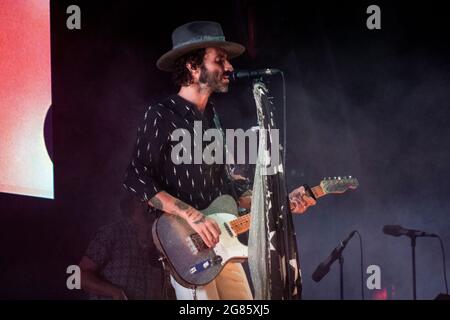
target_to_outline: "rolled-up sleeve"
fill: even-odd
[[[124,187],[138,196],[141,201],[147,201],[163,190],[162,183],[162,179],[156,174],[160,172],[161,158],[164,148],[168,146],[170,135],[169,128],[166,122],[165,116],[167,116],[167,112],[163,106],[155,105],[157,106],[151,106],[146,110],[142,124],[138,128],[137,139],[133,154],[132,159],[126,171],[124,183]]]

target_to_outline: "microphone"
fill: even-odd
[[[333,262],[339,258],[342,252],[345,248],[348,242],[354,235],[357,231],[355,230],[350,233],[348,237],[341,242],[330,254],[316,269],[313,274],[312,277],[315,282],[318,282],[328,273]]]
[[[411,237],[437,237],[437,235],[424,232],[424,231],[410,229],[406,229],[402,227],[399,225],[385,225],[383,228],[383,233],[393,236],[397,237],[403,235]]]
[[[231,72],[228,73],[230,81],[236,81],[240,79],[250,79],[257,78],[263,76],[269,76],[281,73],[281,70],[277,69],[273,69],[267,68],[268,69],[250,70],[238,70]]]

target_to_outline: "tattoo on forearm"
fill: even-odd
[[[175,202],[175,207],[176,205],[179,209],[183,210],[187,210],[190,206],[182,201],[177,199]]]
[[[186,212],[186,218],[192,221],[193,220],[197,219],[200,215],[199,211],[198,211],[184,202],[178,199],[174,203],[176,207],[185,212]]]
[[[199,224],[204,222],[206,218],[205,216],[202,216],[199,220],[195,221],[192,222],[195,224]]]
[[[163,210],[163,205],[160,199],[155,196],[154,197],[150,199],[150,204],[155,208],[159,210]]]
[[[193,208],[189,208],[186,212],[188,218],[190,218],[197,213]]]

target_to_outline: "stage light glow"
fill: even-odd
[[[372,296],[373,300],[388,300],[388,293],[386,288],[382,288],[382,289],[374,291]]]
[[[50,6],[49,1],[41,0],[29,0],[25,1],[9,0],[1,0],[0,5],[0,192],[19,194],[54,199],[53,176],[53,164],[47,152],[44,134],[44,122],[51,104],[50,18]]]

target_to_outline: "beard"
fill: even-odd
[[[211,72],[206,69],[204,65],[201,65],[200,74],[199,80],[200,84],[205,85],[210,88],[212,92],[221,93],[229,92],[228,91],[228,83],[224,83],[222,75],[218,72]]]

